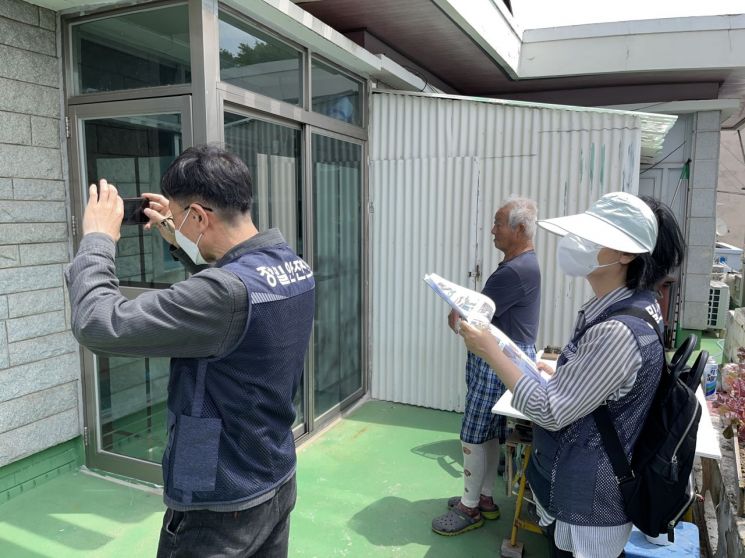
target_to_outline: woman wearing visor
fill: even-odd
[[[633,526],[624,513],[622,497],[591,413],[606,402],[627,456],[631,454],[658,385],[664,354],[659,338],[645,319],[617,313],[631,307],[647,311],[663,328],[655,291],[657,284],[683,260],[684,244],[680,230],[669,208],[652,199],[642,199],[623,191],[604,195],[584,213],[540,221],[538,225],[561,237],[557,250],[559,268],[569,276],[585,277],[596,295],[580,309],[573,334],[559,358],[556,371],[548,382],[522,373],[501,351],[495,338],[487,332],[462,323],[461,333],[469,350],[485,358],[513,394],[512,405],[534,422],[533,454],[528,467],[528,477],[537,505],[541,523],[550,538],[551,557],[614,558],[621,555]]]

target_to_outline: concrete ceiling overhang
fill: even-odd
[[[434,0],[377,0],[373,2],[354,0],[294,0],[298,5],[325,23],[368,48],[383,50],[387,48],[396,51],[415,65],[415,70],[425,69],[434,84],[447,91],[471,95],[478,95],[503,89],[511,81],[508,74],[511,69],[502,57],[488,50],[467,34],[462,27],[466,22],[460,21],[451,3]],[[519,32],[512,29],[516,42],[519,48]],[[493,7],[495,19],[502,15]],[[507,71],[499,62],[508,66]]]
[[[447,92],[463,94],[593,106],[616,104],[716,99],[722,97],[745,99],[745,79],[741,76],[745,63],[745,15],[700,17],[585,25],[560,28],[522,31],[500,7],[499,0],[491,2],[492,10],[481,7],[483,21],[479,22],[466,6],[479,0],[378,0],[371,2],[356,0],[294,0],[305,10],[372,52],[388,50],[387,55],[394,58],[396,51],[416,65],[415,73],[429,72],[432,83]],[[503,35],[515,35],[519,41],[517,62],[510,40],[489,49],[484,30],[491,23],[501,27]],[[745,109],[729,117],[728,125],[745,117]]]

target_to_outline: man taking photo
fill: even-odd
[[[165,512],[158,550],[158,557],[254,556],[285,557],[288,551],[289,519],[296,497],[295,473],[296,459],[292,427],[295,417],[293,400],[302,376],[304,360],[313,321],[315,285],[311,268],[292,251],[276,228],[259,232],[251,220],[252,182],[248,168],[238,157],[215,146],[187,148],[167,169],[160,184],[164,196],[150,194],[149,225],[160,229],[191,261],[184,264],[211,264],[205,269],[167,289],[147,292],[130,301],[120,293],[115,271],[115,254],[123,213],[123,203],[114,186],[101,179],[98,189],[91,184],[83,221],[83,237],[75,258],[66,273],[72,308],[72,331],[80,343],[96,353],[149,357],[171,357],[168,393],[168,442],[163,458]]]

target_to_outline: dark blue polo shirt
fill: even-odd
[[[494,301],[496,308],[492,323],[517,343],[530,345],[535,344],[539,320],[541,285],[540,269],[535,252],[531,250],[523,253],[508,261],[502,262],[488,279],[482,292]]]

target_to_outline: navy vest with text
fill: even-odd
[[[311,269],[285,242],[252,250],[221,266],[236,275],[245,285],[250,301],[246,327],[239,343],[222,355],[206,359],[172,358],[168,391],[168,444],[163,459],[165,504],[180,510],[233,507],[240,510],[241,505],[270,494],[293,475],[296,463],[295,447],[292,428],[295,418],[294,398],[302,377],[305,356],[313,323],[315,283]]]
[[[533,452],[528,466],[527,477],[536,498],[551,515],[564,523],[589,526],[611,526],[627,524],[629,520],[624,511],[623,499],[618,487],[612,467],[591,413],[557,431],[550,431],[533,424]],[[624,323],[633,333],[641,354],[642,364],[631,390],[617,401],[608,401],[607,405],[627,457],[630,461],[634,444],[646,418],[660,380],[664,354],[658,335],[647,322],[639,318],[626,315],[617,315],[610,318]],[[652,292],[644,291],[612,304],[593,320],[575,332],[571,341],[563,350],[556,366],[561,366],[573,357],[577,350],[577,344],[587,329],[605,320],[618,311],[632,306],[647,311],[656,319],[661,329],[660,309]],[[583,370],[584,374],[592,374],[593,370]]]

